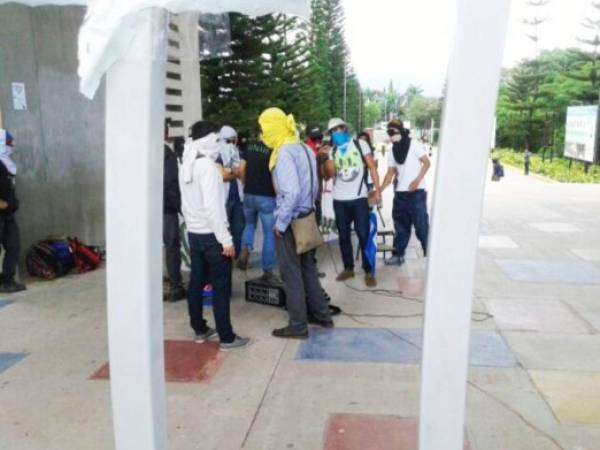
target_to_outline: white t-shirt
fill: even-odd
[[[422,164],[420,160],[423,156],[427,156],[428,152],[423,144],[413,139],[410,146],[405,163],[401,165],[397,163],[394,157],[393,152],[390,148],[388,155],[388,168],[395,167],[397,171],[397,181],[396,190],[397,192],[408,191],[410,183],[416,179],[421,170]],[[423,179],[417,189],[426,189],[425,179]]]
[[[366,198],[368,194],[368,188],[365,182],[364,171],[369,169],[364,166],[359,150],[366,157],[371,154],[370,147],[364,142],[358,140],[360,149],[357,148],[353,140],[349,142],[348,147],[344,155],[342,155],[339,149],[336,149],[333,159],[336,169],[336,175],[333,196],[334,200],[342,201],[355,200],[361,198]]]

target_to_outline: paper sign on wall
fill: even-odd
[[[13,104],[14,110],[19,111],[27,111],[27,103],[25,85],[24,83],[16,82],[12,82],[12,88]]]

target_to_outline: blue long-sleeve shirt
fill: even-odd
[[[312,151],[300,144],[289,144],[281,148],[273,174],[273,179],[276,191],[275,228],[282,233],[286,231],[292,221],[296,218],[311,211],[314,207],[314,202],[318,194],[318,183],[316,159]],[[311,170],[312,172],[312,190],[311,187]]]

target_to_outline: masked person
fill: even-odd
[[[187,227],[191,261],[191,272],[188,290],[188,310],[190,317],[190,323],[195,333],[195,342],[201,343],[218,333],[220,340],[220,350],[225,351],[247,345],[250,339],[237,336],[233,331],[230,318],[230,309],[232,260],[235,256],[233,240],[228,228],[222,177],[216,163],[220,151],[219,138],[216,127],[208,122],[199,121],[191,127],[191,138],[186,142],[179,174],[179,181],[182,199],[182,210]],[[210,283],[213,289],[213,308],[216,330],[209,328],[203,316],[203,289]]]
[[[404,265],[404,257],[411,235],[413,225],[426,257],[427,252],[429,225],[429,218],[427,208],[427,194],[425,180],[425,176],[430,167],[430,161],[428,157],[427,150],[423,144],[410,138],[410,133],[399,120],[393,120],[389,122],[387,131],[392,141],[392,150],[388,156],[388,169],[383,183],[382,190],[391,184],[395,177],[395,192],[392,212],[395,230],[394,249],[393,256],[385,261],[386,265]]]
[[[318,192],[318,183],[316,158],[310,150],[300,142],[293,115],[286,116],[284,112],[277,108],[271,108],[264,111],[259,118],[263,142],[271,151],[269,166],[272,172],[276,194],[275,227],[277,257],[286,295],[289,320],[288,326],[272,331],[275,337],[304,339],[308,337],[308,323],[332,329],[333,325],[326,298],[320,284],[316,264],[310,251],[299,255],[291,226],[292,221],[314,210],[314,200]]]
[[[2,271],[0,275],[0,293],[13,293],[25,290],[25,286],[15,281],[15,277],[20,253],[20,240],[19,229],[16,221],[15,214],[19,207],[19,202],[16,196],[15,187],[15,177],[17,172],[17,168],[11,157],[13,150],[14,141],[12,135],[7,131],[0,127],[0,239],[5,253],[3,262]]]
[[[323,183],[323,172],[322,167],[327,159],[327,153],[323,151],[323,133],[318,125],[314,125],[306,128],[305,132],[306,136],[305,144],[312,150],[317,160],[318,169],[317,170],[319,190],[318,194],[315,200],[315,214],[318,226],[321,227],[322,215],[322,205]],[[319,277],[324,279],[325,273],[323,272],[319,272]],[[312,254],[314,255],[316,262],[316,248]]]
[[[181,209],[181,198],[178,177],[178,156],[175,149],[168,144],[170,119],[165,120],[164,167],[163,192],[163,244],[165,248],[165,259],[169,284],[169,289],[163,299],[173,302],[181,300],[186,297],[186,292],[183,286],[181,271],[181,249],[179,216]]]
[[[220,131],[219,135],[220,143],[220,153],[217,162],[220,166],[225,187],[226,209],[234,244],[236,255],[239,255],[241,250],[241,241],[245,223],[243,205],[243,188],[240,169],[241,161],[239,150],[237,144],[237,133],[231,126],[223,126]]]
[[[375,184],[371,199],[375,203],[380,203],[381,197],[379,178],[375,161],[368,145],[363,141],[353,140],[346,123],[342,119],[334,118],[329,121],[328,127],[331,137],[333,148],[329,158],[324,167],[324,175],[326,179],[334,178],[333,204],[344,270],[337,276],[336,281],[344,281],[354,276],[354,262],[351,232],[353,224],[359,240],[360,249],[366,249],[369,233],[369,217],[370,211],[369,202],[368,173]],[[365,273],[365,282],[368,287],[376,287],[376,280],[371,274],[371,265],[364,250],[362,253],[362,267]]]
[[[248,268],[250,253],[253,249],[256,230],[260,219],[263,234],[262,257],[262,264],[263,274],[260,280],[268,284],[280,284],[281,280],[274,274],[275,258],[275,237],[273,232],[275,221],[274,214],[276,202],[272,178],[269,168],[270,150],[261,142],[249,142],[242,156],[243,160],[241,165],[242,177],[244,181],[244,204],[245,226],[242,238],[242,252],[237,262],[238,268],[244,270]]]

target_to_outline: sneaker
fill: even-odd
[[[249,250],[244,248],[241,252],[239,257],[237,261],[237,265],[238,269],[242,270],[246,270],[248,269],[248,265],[250,254]]]
[[[365,283],[367,287],[375,287],[377,286],[377,282],[375,278],[370,273],[366,273],[365,276]]]
[[[244,347],[248,345],[250,341],[250,338],[246,338],[240,337],[236,335],[233,341],[229,343],[225,343],[221,342],[219,346],[221,352],[222,351],[229,351],[233,349],[240,348]]]
[[[354,277],[355,275],[354,271],[352,270],[344,270],[336,277],[336,281],[340,282]]]
[[[307,320],[309,324],[317,326],[328,329],[334,328],[334,324],[333,320],[325,321],[320,320],[313,316],[309,314],[308,316],[308,320]]]
[[[268,272],[266,270],[260,278],[260,281],[266,284],[272,285],[275,284],[279,285],[283,284],[282,280],[276,275],[271,272]]]
[[[172,288],[170,288],[167,292],[164,297],[165,301],[170,302],[176,302],[184,299],[187,297],[187,293],[185,289],[182,285]]]
[[[308,339],[308,330],[300,332],[292,330],[288,327],[273,330],[272,335],[279,338],[298,339]]]
[[[17,282],[13,280],[8,280],[0,284],[0,293],[13,293],[20,292],[26,290],[26,286]]]
[[[195,343],[201,344],[205,342],[210,338],[216,335],[217,333],[216,329],[208,328],[207,331],[201,334],[196,334],[194,339]]]
[[[392,257],[385,260],[384,259],[384,264],[388,266],[402,266],[405,262],[405,261],[404,257],[398,256],[392,256]]]

